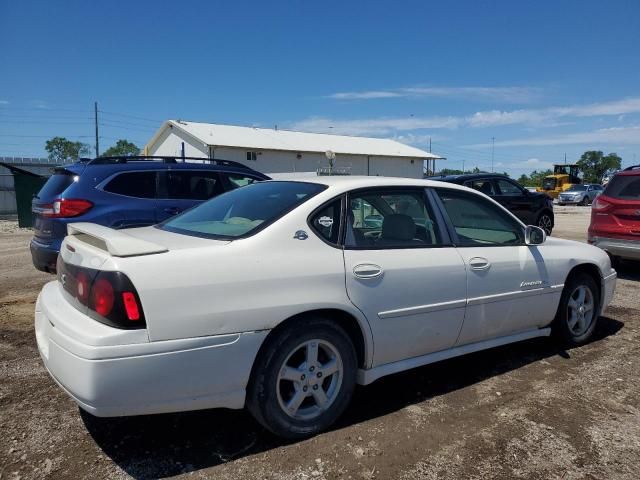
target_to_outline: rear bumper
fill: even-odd
[[[73,308],[64,298],[57,282],[50,282],[43,289],[37,300],[35,316],[35,330],[39,352],[46,368],[56,382],[85,410],[97,416],[108,417],[174,412],[210,408],[243,408],[245,399],[245,391],[254,359],[267,331],[252,332],[167,341],[145,342],[146,330],[124,331],[100,324]]]
[[[592,244],[606,251],[613,256],[636,260],[640,260],[640,238],[637,240],[632,240],[620,239],[596,236],[590,236],[588,241]]]
[[[39,242],[34,239],[32,239],[30,243],[30,248],[33,265],[39,270],[50,273],[56,273],[56,263],[60,245],[59,243],[47,245]]]

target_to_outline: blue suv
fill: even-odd
[[[34,266],[39,270],[55,273],[57,257],[61,243],[67,232],[67,223],[90,222],[120,229],[153,225],[226,191],[258,181],[269,180],[267,176],[237,162],[189,157],[136,157],[102,157],[94,159],[83,159],[76,163],[56,168],[53,174],[32,201],[34,233],[30,246]]]

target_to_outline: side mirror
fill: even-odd
[[[546,240],[546,232],[542,228],[530,225],[528,225],[525,230],[525,243],[528,245],[538,245],[543,244]]]

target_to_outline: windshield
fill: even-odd
[[[556,178],[552,177],[545,177],[544,181],[543,182],[543,189],[546,190],[552,190],[556,188]]]
[[[566,191],[585,191],[587,190],[587,186],[583,185],[573,185]]]
[[[327,187],[323,185],[299,182],[261,182],[236,189],[216,197],[165,222],[157,227],[172,232],[204,237],[232,239],[248,236],[264,228],[301,204]]]

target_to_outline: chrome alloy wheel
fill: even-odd
[[[572,334],[577,337],[584,334],[590,328],[595,316],[595,307],[594,296],[590,288],[584,285],[580,285],[573,291],[569,297],[568,303],[567,320],[567,325]]]
[[[336,347],[327,341],[323,340],[312,339],[297,346],[287,357],[280,368],[277,379],[277,396],[280,407],[289,416],[298,420],[311,420],[319,416],[330,407],[337,397],[343,380],[343,366],[341,357]]]
[[[538,227],[542,228],[548,236],[551,232],[553,223],[551,218],[548,214],[544,214],[539,218],[538,223]]]

